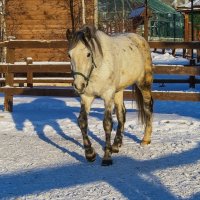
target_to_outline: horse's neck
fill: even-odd
[[[110,36],[109,36],[103,32],[98,30],[97,33],[96,33],[101,45],[103,51],[107,50],[109,46],[110,38]]]
[[[110,36],[109,36],[103,32],[101,31],[97,31],[97,37],[100,43],[102,49],[103,55],[100,55],[102,54],[98,51],[100,50],[97,50],[96,55],[96,59],[100,66],[102,65],[105,60],[107,60],[107,57],[109,53],[112,49],[112,45],[110,40]]]

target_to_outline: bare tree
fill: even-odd
[[[5,13],[5,0],[1,0],[0,3],[0,41],[4,41],[7,40],[6,29]],[[5,61],[6,55],[6,48],[1,48],[0,51],[0,61],[3,62]]]

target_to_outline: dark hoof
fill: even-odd
[[[102,164],[100,165],[105,166],[109,166],[113,164],[112,160],[102,160]]]
[[[119,148],[118,145],[112,145],[112,153],[118,153],[119,152]]]
[[[96,159],[96,154],[93,148],[86,150],[85,151],[85,156],[88,162],[94,162]]]

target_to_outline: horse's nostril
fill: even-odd
[[[77,89],[78,89],[76,84],[74,82],[73,84],[74,88]]]
[[[82,89],[81,87],[82,91],[85,87],[85,84],[83,82],[82,85]]]
[[[85,83],[78,84],[74,83],[73,85],[76,90],[82,92],[84,89],[86,85]]]

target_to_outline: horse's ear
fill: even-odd
[[[72,31],[69,30],[71,29],[67,29],[66,33],[66,37],[69,42],[72,38]]]
[[[89,41],[92,37],[92,33],[91,30],[87,25],[85,28],[85,37],[89,39]]]

